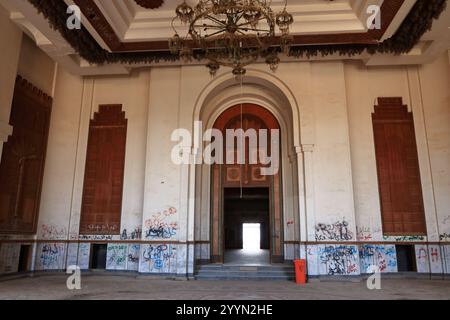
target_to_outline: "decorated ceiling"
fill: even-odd
[[[170,23],[175,15],[175,9],[183,0],[26,0],[22,1],[0,0],[0,3],[9,9],[14,20],[46,51],[58,51],[59,57],[65,53],[80,66],[97,66],[107,64],[122,64],[129,65],[163,63],[177,63],[180,56],[169,53],[168,40],[174,33]],[[421,50],[433,43],[425,36],[443,13],[448,16],[446,8],[447,0],[289,0],[287,8],[294,18],[291,30],[293,41],[287,59],[306,59],[315,57],[338,56],[343,57],[366,56],[377,56],[385,54],[402,55]],[[67,28],[67,8],[74,3],[82,10],[81,30]],[[380,5],[380,28],[369,29],[367,22],[369,14],[367,8],[371,5]],[[283,7],[285,1],[273,0],[271,5],[275,11]],[[204,52],[194,49],[194,59],[201,60],[204,56]],[[450,27],[439,22],[440,28],[448,33]],[[196,1],[185,0],[194,6]]]

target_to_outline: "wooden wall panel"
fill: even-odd
[[[374,133],[377,168],[383,225],[383,231],[385,235],[426,235],[426,227],[421,184],[413,117],[402,102],[402,98],[379,98],[375,111],[372,117]]]
[[[0,166],[0,233],[19,234],[36,234],[40,199],[50,119],[52,99],[47,95],[22,78],[18,76],[15,87],[10,118],[10,124],[13,128],[13,132],[4,145]]]
[[[125,158],[126,137],[127,131],[127,121],[121,105],[101,105],[90,124],[87,152],[80,227],[80,234],[87,234],[91,235],[102,234],[114,235],[115,234],[120,234],[120,224],[122,203],[123,181]]]

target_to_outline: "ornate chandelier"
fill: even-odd
[[[279,48],[287,54],[292,42],[292,37],[289,33],[290,26],[293,22],[293,16],[286,11],[287,0],[282,11],[275,14],[271,8],[271,1],[263,0],[200,0],[196,6],[192,7],[184,1],[176,9],[176,14],[171,23],[176,34],[169,40],[169,49],[174,54],[178,54],[183,61],[187,62],[191,60],[194,55],[194,51],[199,51],[202,57],[208,59],[207,66],[211,75],[215,75],[220,66],[231,67],[234,75],[241,76],[245,74],[245,66],[255,62],[259,57],[263,57],[272,71],[276,71],[280,60],[278,56]],[[182,36],[177,30],[176,23],[178,28],[183,27],[187,28],[186,34]],[[276,37],[276,25],[281,33],[280,37]]]

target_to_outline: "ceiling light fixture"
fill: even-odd
[[[178,54],[184,62],[188,62],[192,59],[194,50],[200,50],[203,57],[208,60],[207,65],[211,75],[215,75],[221,66],[231,67],[233,74],[239,77],[246,74],[245,67],[254,62],[260,57],[264,58],[272,71],[276,71],[280,60],[278,56],[279,49],[288,54],[293,39],[289,33],[294,17],[286,11],[287,1],[285,1],[284,8],[276,15],[271,8],[271,1],[261,0],[200,0],[196,6],[192,7],[184,1],[175,9],[176,15],[172,21],[172,26],[176,34],[169,41],[169,49],[174,54]],[[186,34],[182,37],[176,28],[185,27]],[[276,26],[279,30],[281,37],[276,37]]]

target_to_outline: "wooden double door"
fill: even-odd
[[[214,124],[214,128],[222,132],[224,139],[224,164],[213,164],[211,178],[211,263],[224,263],[225,239],[225,228],[224,223],[226,191],[232,189],[247,190],[261,188],[269,191],[269,215],[268,219],[270,259],[272,263],[280,263],[284,261],[283,250],[281,181],[281,156],[275,157],[270,164],[263,164],[259,156],[256,163],[250,161],[251,157],[259,154],[261,143],[259,133],[257,148],[251,148],[248,137],[244,142],[245,160],[244,164],[236,162],[238,158],[237,141],[234,149],[227,148],[227,130],[234,130],[241,129],[245,132],[252,128],[258,133],[264,128],[268,134],[266,143],[264,152],[271,156],[276,154],[281,155],[281,144],[279,139],[272,139],[272,133],[276,131],[281,139],[280,127],[277,120],[271,112],[260,106],[253,104],[244,104],[231,107],[221,114]],[[273,165],[273,161],[277,161],[278,170],[274,174],[266,175],[261,175],[261,168]],[[230,152],[234,154],[236,161],[232,164],[227,164],[226,157]]]

